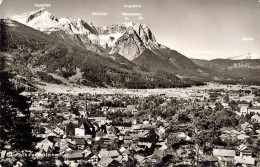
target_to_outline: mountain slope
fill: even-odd
[[[227,79],[221,75],[221,74],[214,70],[209,69],[196,64],[188,58],[186,57],[174,50],[172,50],[166,47],[160,46],[161,47],[150,49],[146,49],[140,56],[133,60],[137,65],[144,67],[152,71],[164,71],[172,74],[176,74],[183,77],[189,78],[193,80],[202,81],[211,81],[215,79],[213,78],[218,78],[222,80],[223,80]]]
[[[260,59],[250,60],[251,59],[244,60],[240,60],[220,59],[216,59],[208,61],[206,60],[193,59],[192,61],[197,64],[206,68],[207,68],[218,71],[227,77],[234,79],[234,83],[238,82],[242,83],[253,84],[260,84]]]
[[[1,31],[1,51],[10,54],[14,60],[11,67],[16,74],[26,77],[26,79],[32,81],[33,84],[37,84],[38,80],[40,79],[46,82],[58,82],[50,76],[54,76],[52,74],[58,75],[65,78],[69,78],[77,73],[78,68],[82,74],[82,78],[74,82],[90,86],[101,86],[103,87],[107,85],[115,87],[140,88],[171,87],[176,87],[189,86],[193,83],[198,84],[188,80],[183,81],[174,75],[168,74],[157,75],[144,68],[142,68],[118,54],[98,54],[69,41],[65,41],[50,34],[44,33],[12,20],[8,19],[0,21]]]

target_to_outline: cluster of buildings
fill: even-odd
[[[175,150],[168,144],[167,137],[167,128],[169,128],[169,121],[159,116],[155,118],[150,116],[140,121],[137,115],[140,109],[139,103],[146,98],[127,95],[99,95],[81,94],[76,96],[69,94],[39,93],[32,93],[28,95],[31,99],[30,118],[33,126],[32,133],[39,140],[34,143],[36,150],[34,158],[40,161],[50,157],[45,155],[50,155],[54,159],[57,166],[64,164],[75,167],[84,164],[90,164],[94,166],[104,167],[109,166],[121,166],[124,164],[131,166],[153,165],[162,163],[162,159],[172,154],[182,157],[180,164],[192,165],[194,162],[188,159],[198,148],[194,145],[185,145],[181,149]],[[247,139],[253,136],[259,138],[259,129],[254,129],[252,123],[260,124],[260,104],[251,93],[242,92],[232,91],[227,92],[206,90],[195,90],[189,94],[188,98],[184,100],[180,98],[180,103],[187,108],[192,107],[196,107],[199,109],[212,109],[216,108],[215,102],[219,102],[225,109],[232,109],[229,103],[232,99],[236,103],[240,103],[236,112],[238,117],[251,115],[251,122],[244,123],[239,129],[231,128],[221,129],[221,138],[223,142],[231,138],[235,138],[240,141],[236,149],[225,148],[225,147],[213,149],[210,161],[221,166],[255,166],[260,164],[260,148],[255,148],[259,153],[248,149],[246,143]],[[188,142],[193,140],[193,137],[183,130],[175,134],[175,136]],[[111,113],[118,113],[129,113],[131,116],[126,116],[120,119],[115,118],[111,118]],[[7,148],[1,152],[1,159],[10,157],[11,148]],[[199,149],[197,162],[209,156],[203,156],[203,151]],[[159,95],[164,101],[161,106],[165,105],[170,98],[163,94]],[[240,101],[239,97],[243,98],[250,95],[251,101],[246,100]],[[158,122],[162,123],[159,126]]]

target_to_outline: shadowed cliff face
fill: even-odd
[[[118,53],[120,54],[129,60],[132,60],[140,55],[145,49],[144,43],[143,42],[131,26],[117,41],[111,52],[114,53]]]

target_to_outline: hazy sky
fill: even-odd
[[[223,58],[232,57],[248,53],[260,55],[260,0],[3,0],[1,8],[1,18],[11,17],[14,15],[29,11],[38,9],[34,4],[51,4],[51,7],[46,7],[47,10],[57,16],[58,18],[63,17],[80,18],[95,25],[103,26],[117,23],[121,23],[126,21],[124,16],[122,16],[122,12],[129,13],[141,13],[141,18],[130,16],[128,21],[139,22],[147,24],[151,29],[155,36],[158,42],[178,51],[188,57],[204,59]],[[136,5],[141,5],[141,8],[126,8],[125,5]],[[93,12],[104,13],[108,14],[101,16],[93,15]]]

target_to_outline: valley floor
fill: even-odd
[[[143,96],[156,95],[165,94],[166,96],[175,97],[186,98],[190,97],[191,93],[196,92],[200,90],[218,89],[231,90],[239,90],[243,88],[252,88],[250,87],[260,88],[260,86],[237,85],[228,85],[213,83],[207,83],[207,85],[201,86],[195,86],[187,88],[172,88],[150,89],[134,89],[112,88],[96,88],[84,86],[76,85],[61,85],[55,84],[45,83],[37,86],[41,89],[41,91],[48,93],[48,92],[53,93],[66,93],[76,95],[80,93],[101,94],[130,94],[138,96]]]

